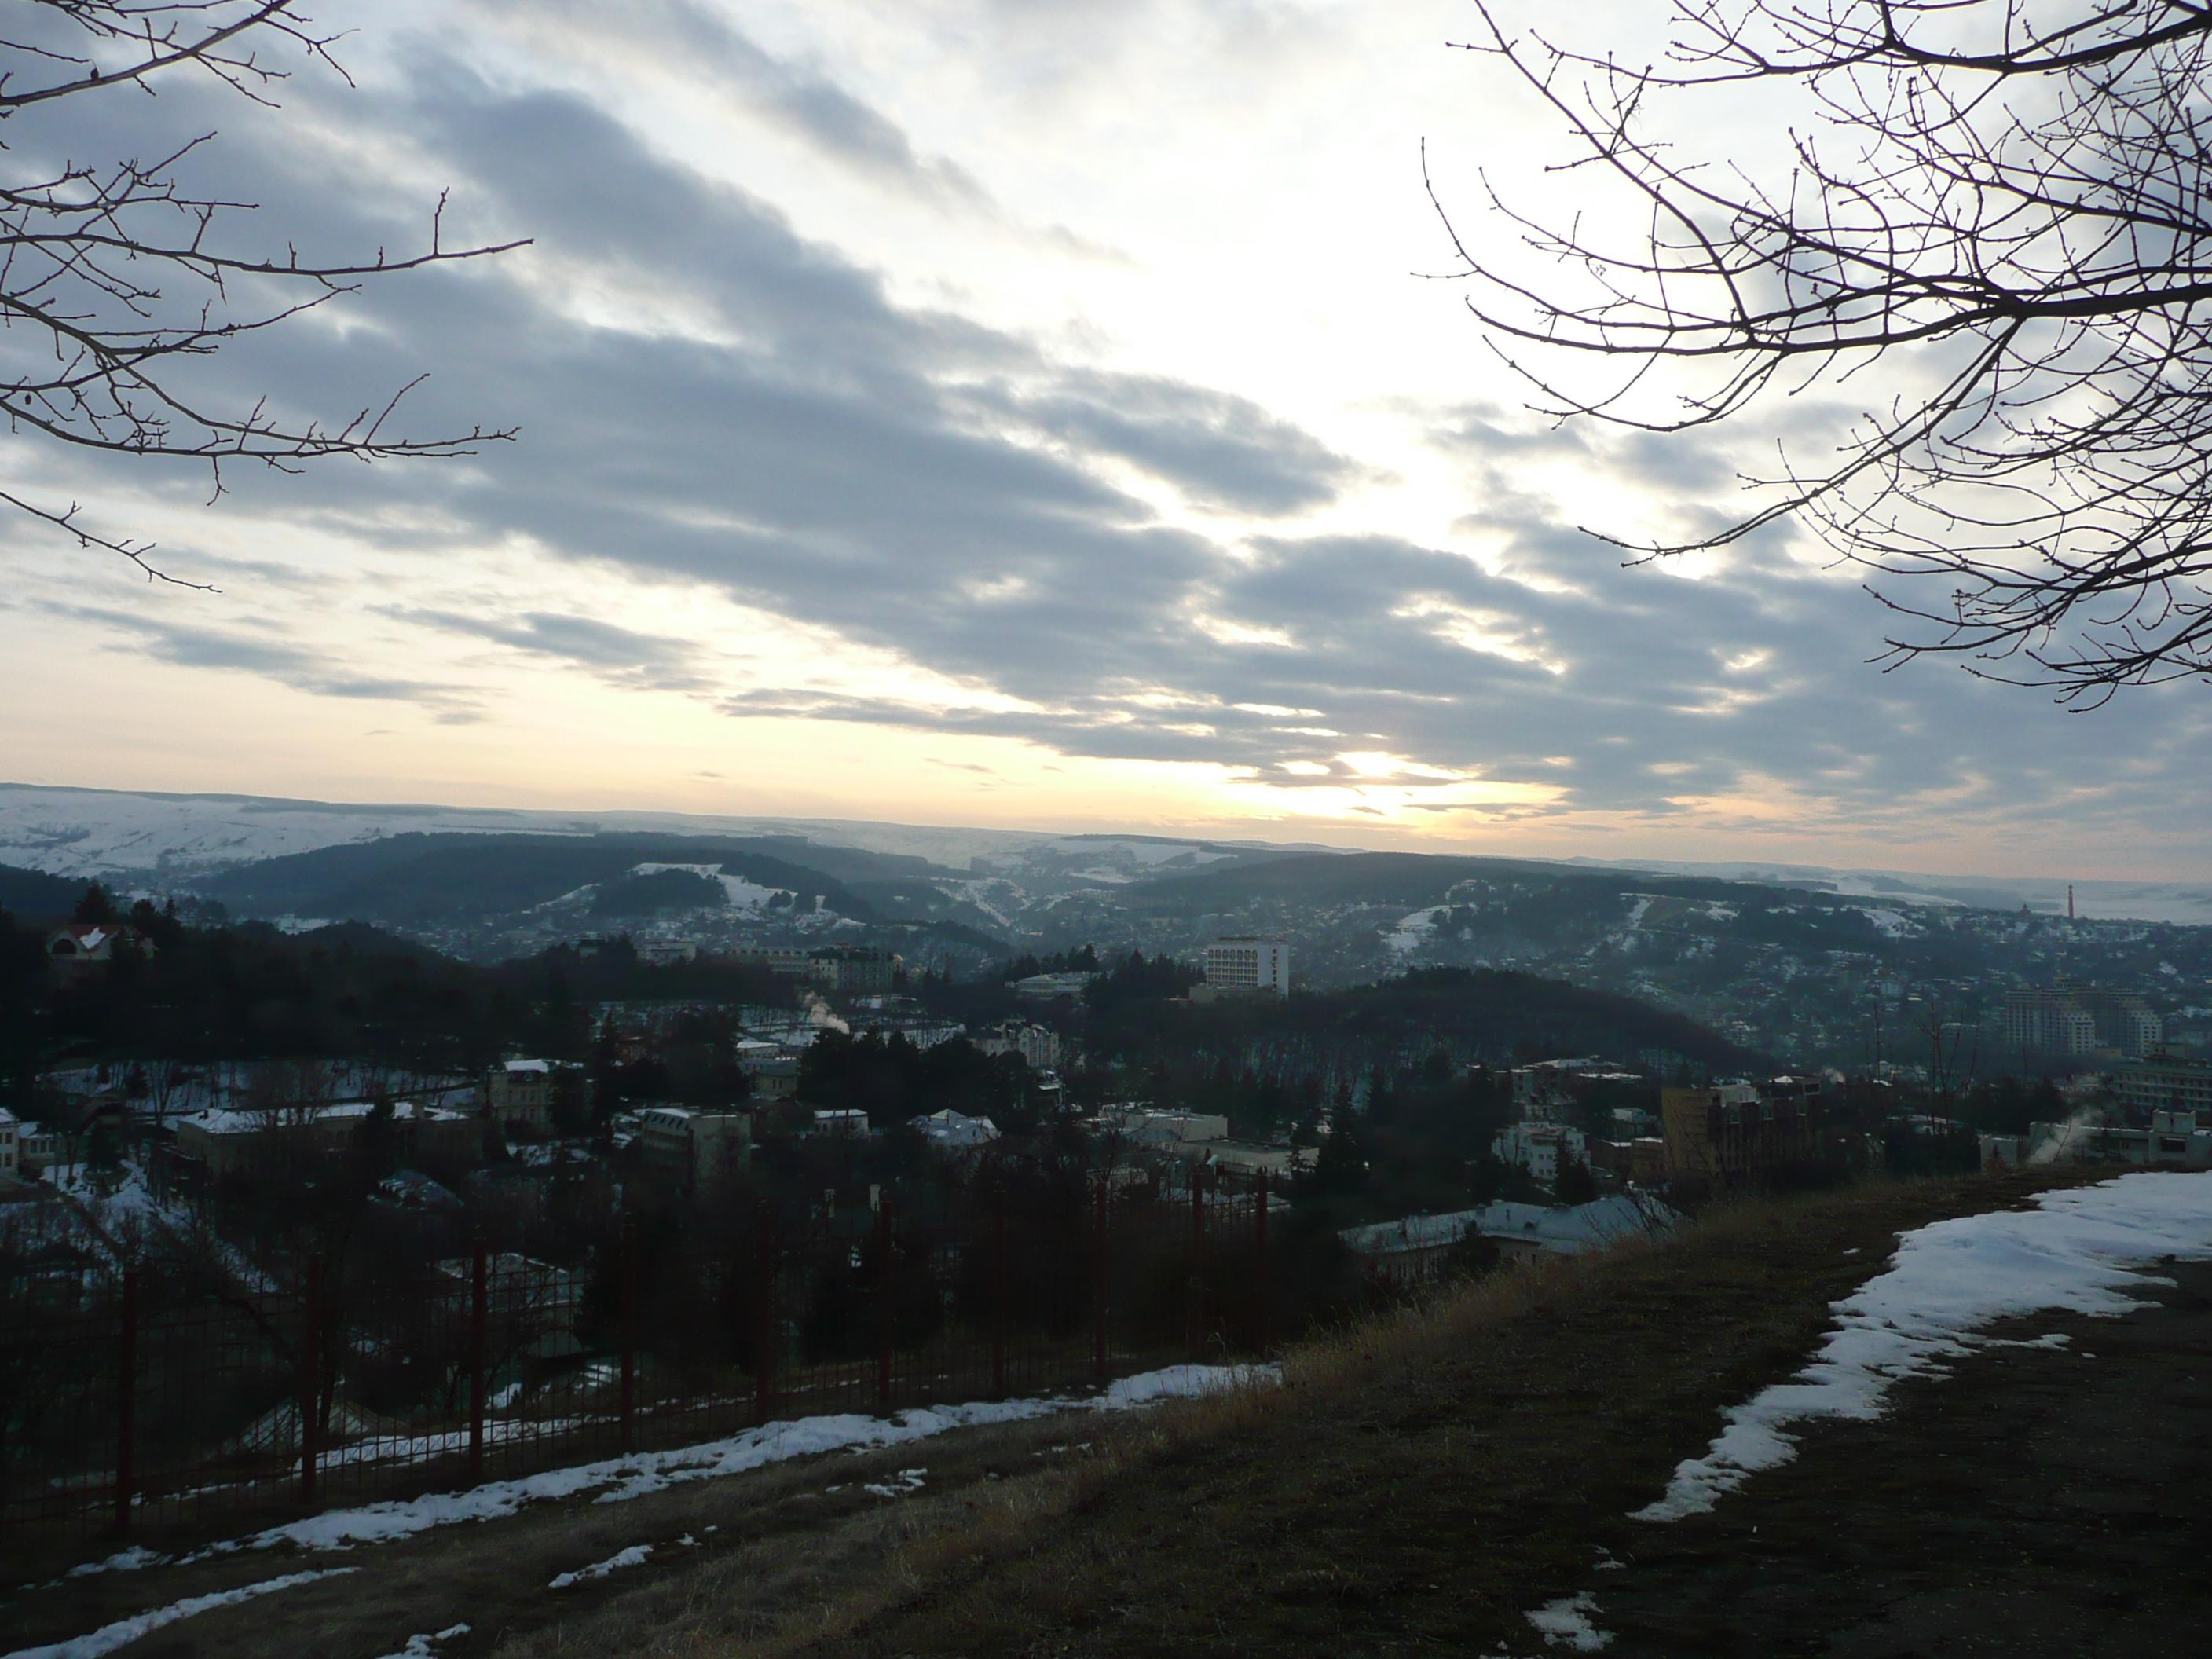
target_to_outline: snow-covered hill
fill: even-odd
[[[234,795],[109,791],[0,783],[0,863],[76,878],[115,874],[180,882],[260,860],[405,833],[532,833],[571,836],[614,831],[654,831],[684,835],[791,836],[823,845],[920,858],[967,873],[1066,880],[1082,875],[1105,885],[1155,873],[1191,870],[1237,854],[1227,849],[1283,850],[1259,843],[1231,843],[1150,836],[1066,836],[1039,831],[917,826],[849,821],[622,811],[592,813],[411,805],[347,804]]]
[[[750,836],[790,836],[825,846],[921,858],[983,883],[1010,883],[1036,901],[1085,887],[1110,888],[1154,875],[1186,873],[1253,854],[1348,851],[1314,845],[1134,835],[1067,835],[1030,830],[629,811],[586,812],[325,802],[223,794],[172,794],[0,783],[0,863],[70,878],[117,876],[149,885],[178,884],[259,860],[409,832],[528,833],[568,836],[623,831]],[[1943,876],[1808,865],[1575,860],[1566,863],[1819,889],[1904,907],[1954,905],[2064,915],[2069,885],[2063,878]],[[2086,880],[2073,884],[2076,912],[2086,918],[2212,925],[2212,884]],[[963,896],[979,903],[1001,902],[980,886]],[[1417,943],[1409,929],[1401,951]]]

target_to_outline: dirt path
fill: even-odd
[[[2185,1264],[2167,1270],[2179,1284],[2124,1320],[2034,1317],[1999,1333],[2024,1340],[2063,1332],[2066,1348],[1997,1348],[1970,1358],[1949,1379],[1903,1384],[1882,1421],[1818,1429],[1795,1462],[1758,1477],[1709,1515],[1646,1529],[1647,1540],[1624,1554],[1625,1570],[1595,1573],[1595,1626],[1613,1634],[1609,1656],[1837,1655],[1838,1659],[1900,1659],[1917,1655],[2109,1656],[2112,1657],[2212,1653],[2212,1266]]]
[[[701,1637],[761,1634],[880,1578],[886,1555],[919,1536],[1052,1499],[1113,1420],[1080,1411],[1018,1424],[950,1432],[890,1449],[811,1456],[605,1505],[585,1501],[536,1504],[507,1519],[443,1528],[392,1542],[341,1551],[261,1550],[219,1555],[194,1565],[79,1577],[21,1595],[0,1609],[0,1652],[66,1642],[149,1610],[298,1573],[351,1570],[194,1614],[114,1650],[124,1659],[368,1659],[400,1653],[410,1639],[468,1624],[468,1633],[430,1646],[440,1659],[474,1659],[491,1654],[688,1652]],[[641,1544],[651,1553],[595,1577],[586,1571]],[[574,1572],[586,1576],[556,1590],[553,1580]]]

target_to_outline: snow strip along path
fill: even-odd
[[[2032,1210],[1989,1212],[1935,1223],[1903,1236],[1889,1268],[1832,1307],[1838,1322],[1804,1370],[1723,1413],[1727,1426],[1704,1456],[1678,1465],[1664,1496],[1631,1517],[1660,1523],[1707,1511],[1759,1471],[1780,1466],[1796,1455],[1790,1425],[1819,1419],[1871,1419],[1880,1416],[1889,1386],[1901,1377],[1942,1376],[1947,1362],[1996,1343],[1974,1333],[2000,1320],[2051,1310],[2117,1318],[2135,1310],[2141,1286],[2174,1282],[2143,1271],[2163,1259],[2212,1260],[2212,1174],[2144,1171],[2088,1187],[2041,1193]],[[2064,1346],[2055,1334],[2028,1346]]]
[[[436,1659],[439,1645],[469,1633],[473,1626],[465,1621],[434,1633],[419,1633],[410,1636],[403,1650],[386,1656],[386,1659]]]
[[[1097,1395],[1043,1396],[911,1409],[884,1418],[845,1413],[768,1423],[720,1441],[584,1464],[449,1492],[327,1512],[173,1558],[135,1548],[75,1570],[76,1574],[187,1564],[217,1555],[289,1544],[311,1551],[342,1550],[399,1539],[445,1526],[505,1518],[532,1503],[573,1498],[590,1492],[599,1504],[638,1498],[684,1482],[723,1478],[792,1458],[849,1449],[877,1450],[959,1429],[1028,1420],[1066,1412],[1129,1410],[1170,1398],[1206,1396],[1238,1387],[1273,1385],[1281,1378],[1276,1365],[1183,1365],[1116,1380]],[[100,1650],[39,1650],[36,1659],[84,1659]]]
[[[216,1607],[235,1604],[305,1583],[357,1571],[348,1567],[295,1573],[236,1589],[193,1597],[109,1624],[91,1633],[52,1644],[15,1650],[4,1659],[94,1659],[136,1641],[158,1629]]]

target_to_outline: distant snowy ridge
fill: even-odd
[[[1082,866],[1135,876],[1166,868],[1193,869],[1236,855],[1220,848],[1316,851],[1340,849],[1198,837],[1097,835],[638,811],[586,811],[325,802],[247,796],[102,790],[0,782],[0,863],[72,878],[117,874],[180,881],[262,860],[408,833],[536,834],[566,836],[642,832],[696,836],[789,836],[828,846],[924,859],[957,871],[980,866],[994,873],[1045,865]]]
[[[830,847],[919,858],[954,871],[1028,881],[1047,874],[1063,879],[1079,872],[1093,883],[1193,872],[1246,853],[1347,853],[1346,848],[1217,836],[1039,831],[759,816],[457,807],[434,805],[334,803],[217,793],[167,793],[0,783],[0,863],[70,878],[113,874],[175,884],[261,860],[407,833],[524,833],[568,836],[614,833],[793,837]],[[1565,866],[1704,876],[1771,885],[1804,887],[1891,906],[1966,906],[2064,915],[2069,884],[2063,878],[1955,876],[1795,865],[1573,858],[1553,860]],[[2212,883],[2081,880],[2074,883],[2076,913],[2086,918],[2212,926]]]

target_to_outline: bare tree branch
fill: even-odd
[[[280,47],[344,73],[331,54],[336,38],[319,32],[294,0],[24,0],[10,36],[0,40],[0,418],[13,438],[44,438],[79,449],[206,466],[213,497],[223,494],[225,462],[253,462],[288,472],[331,458],[455,457],[513,437],[513,429],[473,426],[465,433],[413,437],[392,429],[400,403],[425,377],[410,380],[383,401],[333,422],[275,413],[264,400],[243,409],[213,407],[189,392],[179,371],[243,337],[276,328],[381,277],[510,251],[524,241],[448,247],[442,238],[443,195],[430,215],[422,246],[412,252],[328,260],[239,252],[219,234],[256,207],[183,183],[183,166],[214,138],[202,134],[151,161],[131,156],[30,177],[13,168],[15,125],[57,100],[129,86],[146,92],[153,77],[198,69],[262,105],[285,76],[264,54]],[[74,537],[79,546],[120,556],[159,581],[177,580],[148,561],[151,545],[86,527],[78,506],[38,502],[19,482],[0,489],[0,501]]]
[[[1863,413],[1832,461],[1744,479],[1765,503],[1717,532],[1686,543],[1617,543],[1642,560],[1721,546],[1791,516],[1869,573],[1868,585],[1897,624],[1883,660],[1951,654],[1985,678],[2051,688],[2074,707],[2097,706],[2122,687],[2212,672],[2212,220],[2207,201],[2212,7],[2203,0],[1674,0],[1666,61],[1640,70],[1505,26],[1500,0],[1476,0],[1486,35],[1466,47],[1500,64],[1541,102],[1571,145],[1554,171],[1589,173],[1638,211],[1634,230],[1517,210],[1483,181],[1489,210],[1563,273],[1540,288],[1471,249],[1438,201],[1474,314],[1545,414],[1674,433],[1738,419],[1768,398],[1893,371],[1893,390]],[[1689,155],[1654,133],[1680,100],[1714,101],[1735,82],[1787,82],[1806,105],[1808,126],[1778,136],[1781,165],[1760,167]],[[1927,581],[1950,590],[1942,601],[1904,598]]]

